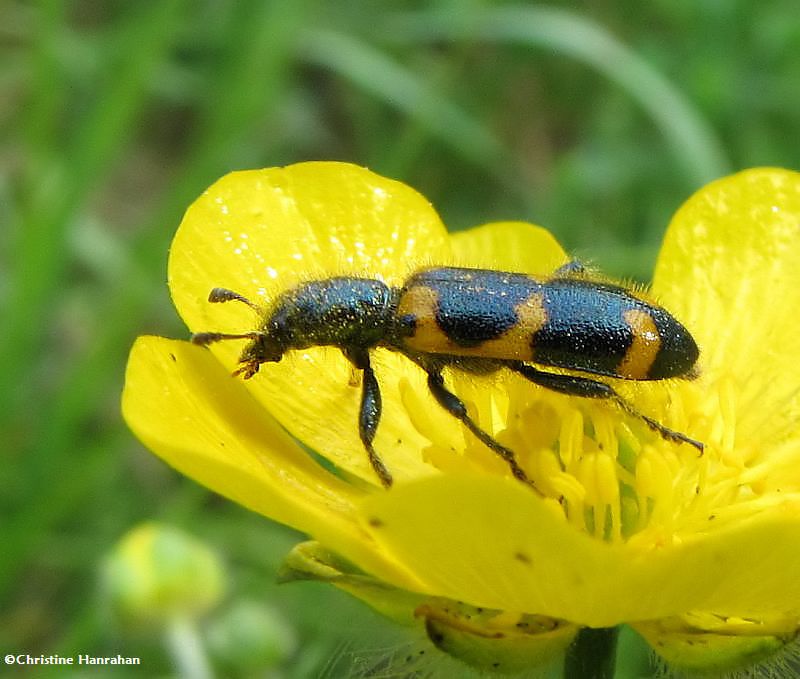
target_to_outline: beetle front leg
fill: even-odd
[[[370,464],[377,475],[382,485],[387,488],[391,486],[393,481],[392,475],[385,466],[375,450],[373,444],[382,411],[382,400],[379,385],[366,350],[344,352],[356,369],[362,370],[362,393],[359,414],[359,435],[367,453]]]
[[[587,398],[607,399],[612,401],[625,412],[644,421],[648,427],[660,434],[665,439],[680,443],[686,443],[698,449],[702,455],[704,451],[704,444],[680,432],[671,429],[651,418],[641,413],[614,390],[613,387],[603,382],[583,377],[544,372],[522,362],[509,362],[508,367],[532,382],[545,388],[565,394]]]

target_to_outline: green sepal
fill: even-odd
[[[422,622],[429,638],[440,650],[471,666],[499,673],[527,671],[561,658],[578,631],[578,626],[544,616],[510,613],[476,607],[447,599],[423,595],[396,588],[365,574],[352,564],[313,540],[296,545],[286,557],[278,575],[280,582],[312,580],[330,583],[358,598],[383,615],[403,625],[412,626]]]
[[[725,617],[702,613],[660,620],[637,623],[632,626],[671,667],[684,671],[714,674],[746,669],[762,662],[766,662],[781,652],[797,635],[799,621],[795,618],[779,618],[771,620],[761,620]]]
[[[313,580],[329,583],[349,593],[390,619],[404,626],[412,626],[416,624],[414,612],[429,597],[397,588],[375,578],[365,574],[352,564],[313,540],[297,544],[286,557],[278,573],[278,582],[288,582],[302,580]]]
[[[562,657],[578,631],[579,627],[564,621],[538,615],[518,614],[474,607],[463,603],[445,599],[432,598],[417,609],[417,615],[424,619],[427,633],[432,642],[442,651],[476,668],[497,673],[517,673],[543,667]]]

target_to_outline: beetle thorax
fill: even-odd
[[[345,348],[368,348],[378,345],[385,337],[393,315],[392,290],[380,280],[349,277],[335,277],[328,279],[304,283],[280,296],[261,329],[277,344],[285,350],[327,345]]]

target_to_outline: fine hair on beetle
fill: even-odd
[[[250,380],[264,363],[280,361],[285,352],[319,346],[337,347],[363,377],[358,422],[359,435],[373,470],[385,488],[394,480],[373,445],[382,410],[381,392],[371,362],[371,350],[380,347],[400,353],[426,372],[428,389],[440,406],[506,462],[514,477],[539,492],[517,461],[515,453],[478,426],[468,414],[463,401],[444,384],[444,367],[477,375],[508,369],[542,388],[569,395],[609,401],[669,441],[691,445],[702,453],[704,444],[639,412],[601,377],[650,382],[672,378],[693,379],[697,374],[698,346],[689,331],[665,309],[644,299],[626,286],[593,279],[578,262],[569,262],[547,277],[465,267],[430,267],[415,271],[399,286],[391,286],[374,277],[338,276],[304,282],[284,291],[265,309],[238,293],[225,288],[212,288],[208,300],[213,303],[239,301],[259,314],[260,324],[255,330],[239,333],[202,332],[192,335],[194,344],[205,345],[224,340],[246,340],[235,374]]]

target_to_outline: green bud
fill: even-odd
[[[225,589],[224,570],[218,557],[203,543],[179,530],[170,526],[148,523],[136,528],[123,537],[104,563],[102,573],[103,592],[114,614],[123,622],[132,625],[163,624],[178,617],[190,619],[199,617],[218,603]]]
[[[292,656],[297,648],[297,638],[293,627],[274,609],[259,602],[251,601],[240,601],[227,610],[216,616],[207,631],[207,641],[211,653],[222,665],[240,672],[247,672],[270,669],[278,666]]]

